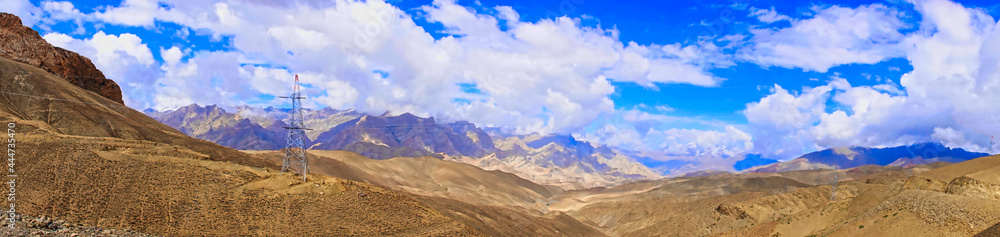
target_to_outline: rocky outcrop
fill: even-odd
[[[944,192],[948,185],[948,183],[941,181],[919,176],[912,176],[905,181],[903,185],[904,188],[912,189],[927,190],[940,192]]]
[[[728,216],[732,216],[737,219],[744,219],[751,218],[749,214],[741,207],[735,204],[729,203],[723,203],[717,206],[716,210],[719,214]]]
[[[49,44],[35,31],[29,27],[25,27],[17,16],[6,13],[0,13],[0,56],[16,61],[40,68],[59,76],[75,85],[98,94],[113,101],[124,104],[120,87],[113,81],[104,76],[89,59],[78,54]]]
[[[491,137],[481,129],[470,123],[463,121],[445,124],[437,123],[433,117],[427,118],[422,118],[409,113],[405,113],[397,116],[363,116],[341,124],[319,135],[315,141],[320,143],[310,148],[320,150],[347,150],[357,152],[374,159],[389,159],[395,157],[437,156],[433,154],[443,154],[455,156],[462,156],[481,157],[496,151]]]
[[[80,223],[71,223],[64,220],[59,220],[43,216],[36,218],[28,216],[18,216],[15,223],[17,228],[0,228],[0,236],[154,236],[125,230],[105,229]],[[8,226],[8,218],[2,218],[0,222],[4,227]]]
[[[968,176],[962,176],[951,181],[944,192],[946,193],[979,198],[996,200],[1000,200],[1000,185],[990,183],[977,180]]]

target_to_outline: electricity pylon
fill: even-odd
[[[833,179],[831,197],[831,201],[834,201],[836,197],[837,186],[838,182],[838,178],[836,173],[835,172]]]
[[[991,156],[994,152],[994,147],[996,144],[994,141],[993,136],[991,136],[990,145],[989,149],[988,150],[989,154],[991,154]]]
[[[289,96],[281,96],[278,98],[288,98],[292,100],[292,108],[290,112],[290,117],[288,126],[284,127],[288,132],[287,137],[287,143],[285,149],[285,155],[283,160],[281,173],[291,170],[295,170],[301,176],[303,181],[305,181],[308,173],[308,161],[304,144],[305,133],[304,130],[312,130],[305,128],[303,120],[303,114],[301,106],[301,100],[306,98],[301,95],[298,76],[296,73],[292,94]]]

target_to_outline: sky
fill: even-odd
[[[407,112],[448,121],[467,120],[483,127],[499,127],[518,134],[570,134],[582,140],[641,152],[656,159],[697,160],[726,168],[749,153],[786,161],[812,151],[843,146],[888,147],[929,141],[974,151],[991,152],[990,137],[1000,133],[1000,74],[1000,3],[988,1],[909,0],[792,2],[744,0],[704,1],[495,1],[489,0],[381,1],[308,0],[294,1],[129,0],[72,1],[0,0],[0,11],[17,15],[51,44],[81,53],[121,86],[126,105],[136,109],[168,110],[195,103],[205,105],[288,106],[278,97],[290,93],[294,73],[301,77],[309,108],[353,109],[374,114]]]

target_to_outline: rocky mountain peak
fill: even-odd
[[[91,91],[116,102],[124,104],[120,87],[113,81],[106,78],[102,72],[98,70],[91,60],[76,53],[49,44],[34,30],[23,25],[19,17],[6,13],[0,13],[0,56],[43,69],[60,77],[79,87]]]

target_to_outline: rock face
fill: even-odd
[[[57,75],[75,85],[98,94],[113,101],[124,104],[120,87],[113,81],[106,78],[89,59],[78,54],[49,44],[35,31],[29,27],[25,27],[17,16],[6,13],[0,13],[0,57],[3,57],[40,68]]]
[[[440,156],[435,154],[443,154],[455,156],[465,156],[480,157],[494,152],[495,148],[491,137],[482,130],[467,122],[462,121],[448,124],[438,124],[434,118],[421,118],[408,113],[397,116],[363,116],[343,123],[319,135],[315,141],[317,143],[310,149],[327,150],[348,150],[356,152],[374,159],[387,159],[398,157]]]
[[[221,145],[235,149],[244,150],[278,150],[284,148],[288,131],[283,128],[287,126],[288,110],[270,107],[266,108],[255,108],[244,106],[226,109],[216,105],[201,106],[193,104],[175,110],[159,111],[149,109],[143,112],[149,116],[190,136],[214,142]],[[361,116],[352,110],[337,110],[327,108],[320,110],[313,110],[307,109],[303,111],[305,126],[314,130],[306,131],[307,137],[304,141],[307,146],[314,144],[315,136],[310,136],[310,132],[317,131],[324,132],[332,127]]]
[[[486,170],[497,170],[513,174],[536,183],[557,186],[566,189],[581,189],[615,184],[634,180],[661,178],[659,174],[636,161],[636,157],[628,153],[578,140],[568,135],[532,135],[524,137],[498,134],[494,135],[468,121],[440,122],[432,117],[425,118],[406,113],[396,116],[385,114],[378,116],[365,115],[351,110],[337,110],[326,108],[321,110],[304,109],[304,124],[317,134],[314,138],[307,132],[306,146],[311,150],[342,150],[354,152],[375,160],[384,160],[396,157],[417,157],[428,156],[473,165]],[[227,110],[215,105],[206,106],[190,105],[173,110],[163,111],[145,110],[147,115],[188,135],[239,150],[277,150],[284,147],[287,133],[283,128],[287,119],[288,111],[283,109],[239,106]]]

